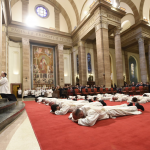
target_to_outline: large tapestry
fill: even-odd
[[[32,47],[33,53],[33,84],[34,86],[38,84],[40,85],[43,84],[54,85],[54,63],[53,61],[54,57],[53,52],[54,54],[53,48],[43,47],[38,46],[34,46]]]

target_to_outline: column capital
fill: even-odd
[[[101,21],[95,24],[95,32],[98,31],[98,30],[103,28],[104,29],[108,29],[108,23],[104,21]]]
[[[78,46],[85,46],[85,41],[79,41],[78,44]]]
[[[114,35],[120,35],[120,33],[122,29],[121,27],[116,27],[114,30]]]
[[[25,45],[29,45],[29,39],[26,38],[22,38],[22,44]]]
[[[136,39],[138,42],[139,43],[143,42],[142,43],[144,42],[144,37],[142,36],[138,36],[137,38],[136,36]]]
[[[63,44],[58,44],[57,47],[58,50],[63,50],[64,46]]]

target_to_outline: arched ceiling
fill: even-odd
[[[42,0],[52,5],[57,8],[61,12],[65,19],[67,23],[69,32],[71,32],[80,22],[84,17],[89,10],[90,4],[95,0]],[[150,0],[120,0],[121,4],[121,7],[126,7],[127,13],[133,14],[133,15],[135,19],[135,23],[139,22],[138,21],[143,19],[144,17],[149,20],[150,18]],[[12,8],[14,4],[20,0],[11,0],[11,6]],[[111,0],[113,4],[116,0]]]

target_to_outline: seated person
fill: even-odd
[[[93,106],[86,106],[86,105],[78,109],[77,109],[70,114],[69,119],[70,119],[75,122],[79,124],[79,125],[88,126],[92,126],[97,122],[95,121],[106,119],[115,117],[119,116],[134,115],[138,115],[142,113],[141,111],[138,111],[136,106],[130,106],[130,107],[125,104],[122,105],[114,106],[95,107]]]

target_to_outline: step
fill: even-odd
[[[0,100],[0,104],[4,102],[7,102],[9,100],[7,98],[3,98],[1,99]]]
[[[11,109],[8,109],[8,110],[1,114],[0,115],[0,131],[3,129],[13,121],[20,115],[21,115],[23,111],[25,108],[25,104],[21,101],[18,102],[14,105],[16,106]]]
[[[15,107],[17,102],[15,101],[5,101],[7,102],[0,103],[0,114],[6,112],[8,110],[10,110]]]

